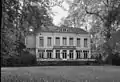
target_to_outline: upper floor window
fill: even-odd
[[[67,38],[65,37],[63,37],[63,45],[67,45]]]
[[[80,38],[77,38],[77,47],[80,47]]]
[[[69,45],[73,45],[73,38],[69,38]]]
[[[44,38],[43,37],[39,37],[39,46],[42,47],[44,46]]]
[[[47,39],[47,46],[52,46],[52,39],[53,38],[49,37]]]
[[[84,40],[84,47],[88,47],[88,39],[86,37]]]
[[[60,37],[56,37],[55,43],[58,47],[60,44]]]

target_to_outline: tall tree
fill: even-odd
[[[51,10],[50,9],[49,5],[46,4],[49,4],[48,1],[44,0],[3,0],[2,5],[2,16],[1,31],[1,35],[2,35],[1,39],[2,43],[1,42],[2,47],[1,54],[10,55],[19,54],[18,50],[20,46],[19,44],[23,43],[24,39],[23,41],[24,36],[28,33],[29,26],[33,26],[34,28],[35,29],[41,27],[42,24],[47,25],[52,24],[52,19],[49,14],[51,13],[47,11]]]

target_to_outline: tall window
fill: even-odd
[[[43,37],[39,37],[39,46],[42,47],[44,46],[44,38]]]
[[[67,50],[63,50],[63,59],[66,59],[67,57]]]
[[[73,43],[73,38],[69,38],[69,45],[71,45],[72,47]]]
[[[84,53],[84,57],[85,59],[88,58],[88,53],[89,51],[84,50],[83,53]]]
[[[46,50],[47,54],[47,58],[49,59],[52,58],[52,50]]]
[[[77,57],[77,59],[80,59],[81,57],[81,51],[76,50],[78,51],[76,51]]]
[[[84,40],[84,47],[88,47],[88,39],[86,37]]]
[[[80,47],[80,38],[77,38],[77,47]]]
[[[63,45],[67,45],[67,38],[65,37],[63,37]]]
[[[73,50],[70,50],[69,55],[70,59],[73,59]]]
[[[52,39],[53,38],[49,37],[47,39],[47,46],[52,46]]]
[[[44,58],[44,51],[42,50],[38,50],[39,56],[40,59]]]
[[[59,59],[60,59],[60,50],[56,50],[56,58]]]
[[[55,42],[58,47],[60,44],[60,37],[56,37],[56,41]]]

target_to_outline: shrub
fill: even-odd
[[[36,56],[32,54],[27,51],[24,51],[20,56],[19,58],[20,62],[21,65],[26,66],[30,66],[36,64]]]
[[[18,55],[8,56],[10,55],[6,56],[2,56],[1,59],[1,66],[31,66],[36,64],[36,56],[32,54],[31,55],[28,51],[24,51],[20,54]]]
[[[112,65],[120,65],[120,53],[115,53],[114,55],[113,53],[112,61]]]

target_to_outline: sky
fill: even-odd
[[[56,26],[57,25],[61,22],[61,18],[66,17],[67,17],[68,13],[68,11],[65,11],[69,9],[69,5],[64,1],[62,5],[66,10],[65,10],[58,6],[53,7],[52,10],[55,14],[55,16],[53,16],[53,22]]]
[[[58,6],[56,6],[52,8],[52,10],[55,14],[55,16],[53,16],[53,23],[58,26],[62,21],[60,20],[63,18],[68,16],[68,11],[66,11],[60,7]],[[69,10],[69,6],[67,2],[64,0],[64,3],[61,5],[67,10]],[[92,27],[87,23],[85,24],[79,28],[85,29],[85,28],[87,24],[87,30],[88,30]],[[91,20],[88,20],[89,23]],[[73,0],[68,0],[71,1]]]

